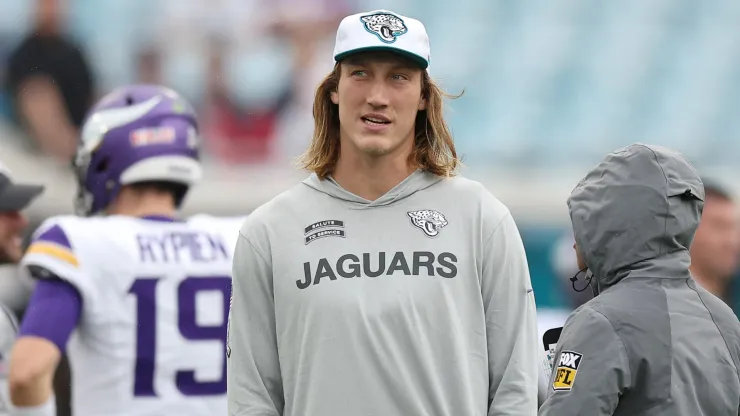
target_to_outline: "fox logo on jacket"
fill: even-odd
[[[562,351],[560,355],[555,377],[553,383],[553,389],[556,391],[567,391],[571,390],[575,381],[578,368],[582,359],[582,354],[571,351]]]

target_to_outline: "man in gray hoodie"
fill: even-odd
[[[312,176],[253,212],[242,227],[234,255],[232,304],[229,317],[227,389],[230,416],[536,416],[539,349],[534,298],[521,237],[508,209],[478,183],[454,175],[458,162],[452,138],[442,115],[443,95],[428,74],[429,42],[422,22],[383,9],[346,17],[338,27],[334,69],[317,88],[314,107],[316,125],[313,141],[302,161]]]
[[[552,391],[540,410],[540,416],[599,416],[603,415],[638,416],[736,416],[740,407],[740,323],[728,306],[698,285],[691,276],[689,249],[700,220],[705,196],[702,182],[695,170],[681,154],[663,147],[634,144],[611,153],[578,184],[568,201],[580,266],[588,267],[591,286],[596,297],[570,314],[559,339],[550,383]]]

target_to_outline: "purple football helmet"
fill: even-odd
[[[82,129],[81,140],[74,163],[79,184],[75,207],[78,215],[88,216],[100,213],[113,201],[120,191],[122,186],[144,181],[158,181],[178,183],[190,187],[201,178],[202,172],[199,160],[199,136],[196,115],[190,104],[181,96],[171,89],[154,85],[131,85],[114,90],[101,99],[89,112]]]

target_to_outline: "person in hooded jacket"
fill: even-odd
[[[572,313],[566,322],[558,342],[550,383],[552,391],[539,411],[539,416],[598,416],[602,415],[639,416],[737,416],[740,408],[740,324],[730,308],[718,298],[700,287],[691,276],[689,249],[700,220],[705,196],[702,181],[694,168],[680,153],[663,147],[634,144],[611,153],[576,186],[568,201],[579,266],[585,269],[595,297]]]

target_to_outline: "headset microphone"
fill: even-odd
[[[578,278],[579,274],[584,273],[586,273],[588,269],[589,268],[585,267],[577,272],[574,276],[569,279],[572,283],[573,290],[577,292],[583,292],[586,288],[590,286],[593,276],[590,276],[586,278],[587,282],[587,284],[580,289],[580,290],[576,288],[576,283],[579,279]]]

